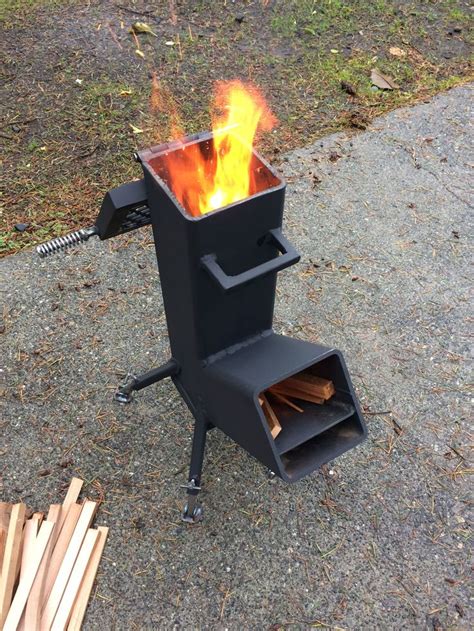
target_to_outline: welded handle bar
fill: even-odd
[[[279,251],[281,255],[274,258],[246,271],[234,276],[228,275],[218,263],[216,254],[210,254],[206,255],[201,258],[201,265],[209,274],[223,291],[227,292],[247,284],[268,274],[280,271],[296,263],[300,260],[300,255],[287,239],[284,237],[279,229],[269,230],[268,237],[269,241],[273,243]]]

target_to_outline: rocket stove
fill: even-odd
[[[129,375],[115,395],[122,404],[130,401],[132,393],[169,376],[189,408],[195,420],[184,521],[197,522],[203,514],[196,497],[201,489],[201,476],[207,432],[216,426],[284,481],[293,483],[360,443],[366,437],[366,428],[342,354],[338,350],[276,334],[272,329],[277,273],[299,261],[300,255],[282,234],[285,183],[265,160],[253,150],[250,167],[251,181],[250,195],[241,201],[199,216],[190,215],[173,194],[166,157],[173,151],[178,159],[192,149],[207,154],[213,150],[213,133],[189,136],[184,142],[170,143],[143,150],[134,156],[142,165],[144,178],[110,190],[105,197],[95,225],[55,239],[38,247],[38,253],[43,257],[87,240],[95,235],[104,240],[152,223],[172,357],[165,364],[140,376]],[[273,436],[258,397],[269,388],[303,371],[307,375],[332,380],[336,394],[322,404],[298,400],[298,411],[277,401],[272,404],[281,426],[278,436]]]

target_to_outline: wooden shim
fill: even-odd
[[[31,564],[33,557],[33,552],[35,545],[39,526],[42,520],[43,514],[41,513],[34,513],[32,517],[25,522],[23,534],[21,558],[20,581],[24,578]],[[24,613],[18,625],[17,631],[25,631],[24,626]]]
[[[10,607],[17,570],[19,565],[21,540],[26,508],[24,503],[17,503],[12,508],[9,523],[2,567],[2,572],[0,580],[0,629],[2,629]]]
[[[308,373],[300,373],[288,378],[281,382],[281,385],[286,385],[296,389],[300,389],[314,395],[314,396],[322,398],[326,400],[332,397],[335,393],[335,389],[333,383],[331,381],[317,377]]]
[[[75,602],[73,608],[67,631],[80,631],[94,583],[97,572],[108,534],[109,529],[106,527],[98,527],[99,538],[94,550],[82,582]]]
[[[32,555],[31,561],[28,563],[26,572],[20,581],[3,627],[3,631],[16,631],[17,627],[19,623],[38,569],[52,532],[54,524],[46,520],[42,525],[31,551]]]
[[[77,502],[79,495],[83,485],[83,481],[79,478],[73,477],[71,480],[69,487],[62,505],[62,510],[60,518],[59,527],[56,536],[58,537],[61,531],[65,521],[68,512],[71,506]]]
[[[47,518],[47,521],[54,524],[53,530],[44,554],[29,595],[26,607],[24,618],[20,623],[19,631],[23,628],[29,631],[36,631],[39,627],[41,616],[41,611],[45,579],[55,540],[55,533],[58,527],[61,508],[61,504],[55,504],[50,506]]]
[[[290,378],[277,385],[284,387],[288,387],[292,389],[296,390],[300,392],[309,394],[318,398],[321,398],[325,400],[328,398],[319,388],[313,388],[309,383],[293,378]]]
[[[262,401],[262,408],[267,420],[270,430],[270,432],[273,438],[276,438],[282,429],[279,420],[265,395],[262,393],[258,396]]]
[[[336,390],[333,381],[328,379],[322,378],[307,372],[303,372],[293,376],[293,377],[311,384],[314,387],[319,389],[324,395],[324,398],[327,399],[331,398],[336,392]]]
[[[280,383],[275,385],[270,388],[270,392],[273,393],[281,394],[303,400],[319,404],[323,404],[325,400],[307,392],[301,391],[290,387],[283,384],[284,383]]]
[[[303,408],[302,408],[294,403],[289,399],[283,395],[275,392],[270,392],[275,398],[300,413],[304,412]]]
[[[35,544],[39,529],[45,514],[37,512],[32,515],[32,517],[25,522],[25,526],[23,531],[22,554],[21,559],[20,580],[22,580],[30,567],[32,561]],[[24,610],[17,627],[17,631],[25,631],[25,612]],[[51,538],[49,538],[48,545]]]
[[[20,578],[23,578],[31,561],[32,553],[37,535],[40,522],[39,516],[35,514],[25,522],[21,558]]]
[[[71,504],[66,512],[62,504],[51,504],[48,513],[47,519],[51,521],[50,517],[51,515],[51,511],[55,522],[55,526],[50,544],[51,548],[51,552],[53,551],[61,532],[68,513],[70,509],[74,504]]]
[[[31,518],[33,519],[37,519],[38,521],[38,530],[41,525],[44,518],[44,513],[40,512],[34,512]]]
[[[2,573],[2,568],[4,553],[6,543],[7,535],[12,507],[12,505],[8,503],[0,502],[0,578]]]
[[[60,518],[61,520],[62,505],[60,504],[51,504],[48,512],[47,519],[49,521],[53,521],[51,522],[55,523],[55,529],[59,528]]]
[[[86,534],[62,598],[50,631],[63,631],[66,627],[71,616],[74,603],[78,594],[81,584],[99,537],[99,531],[94,529],[89,529]]]
[[[43,599],[41,610],[43,609],[49,596],[55,581],[68,546],[72,537],[78,521],[81,514],[82,506],[78,504],[72,504],[69,509],[60,534],[55,545],[53,540],[53,548],[51,557],[44,584]],[[60,510],[62,515],[63,509]]]
[[[83,541],[93,519],[97,507],[97,503],[92,501],[85,501],[77,524],[66,551],[54,583],[43,611],[40,626],[41,630],[49,630],[52,624],[71,573]]]
[[[3,560],[3,557],[6,540],[6,534],[5,532],[0,530],[0,580],[1,578]]]
[[[23,531],[22,549],[21,556],[20,581],[25,577],[32,562],[33,558],[33,552],[35,545],[39,527],[42,521],[43,515],[42,513],[34,513],[31,518],[26,521]],[[24,624],[24,612],[18,624],[17,631],[25,631]]]

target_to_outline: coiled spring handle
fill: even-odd
[[[90,237],[98,234],[97,226],[91,226],[93,227],[84,228],[66,235],[55,238],[40,245],[36,249],[38,255],[43,258],[75,246],[88,240]]]

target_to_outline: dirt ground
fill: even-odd
[[[2,119],[0,134],[3,172],[0,223],[0,252],[4,255],[91,222],[106,190],[130,178],[135,168],[131,159],[133,150],[169,137],[169,116],[149,114],[151,74],[156,73],[160,81],[173,94],[187,133],[209,128],[208,104],[214,81],[239,77],[261,86],[280,122],[279,129],[264,140],[263,150],[277,166],[284,151],[310,143],[324,133],[344,128],[363,129],[373,117],[393,107],[427,98],[430,94],[465,81],[470,73],[468,61],[471,27],[469,2],[461,0],[256,0],[252,1],[176,0],[147,1],[0,0],[3,60]],[[391,76],[400,87],[390,92],[372,89],[369,72],[374,67]],[[129,30],[134,22],[145,22],[154,33],[132,35]],[[15,229],[16,224],[27,224],[24,232]]]

